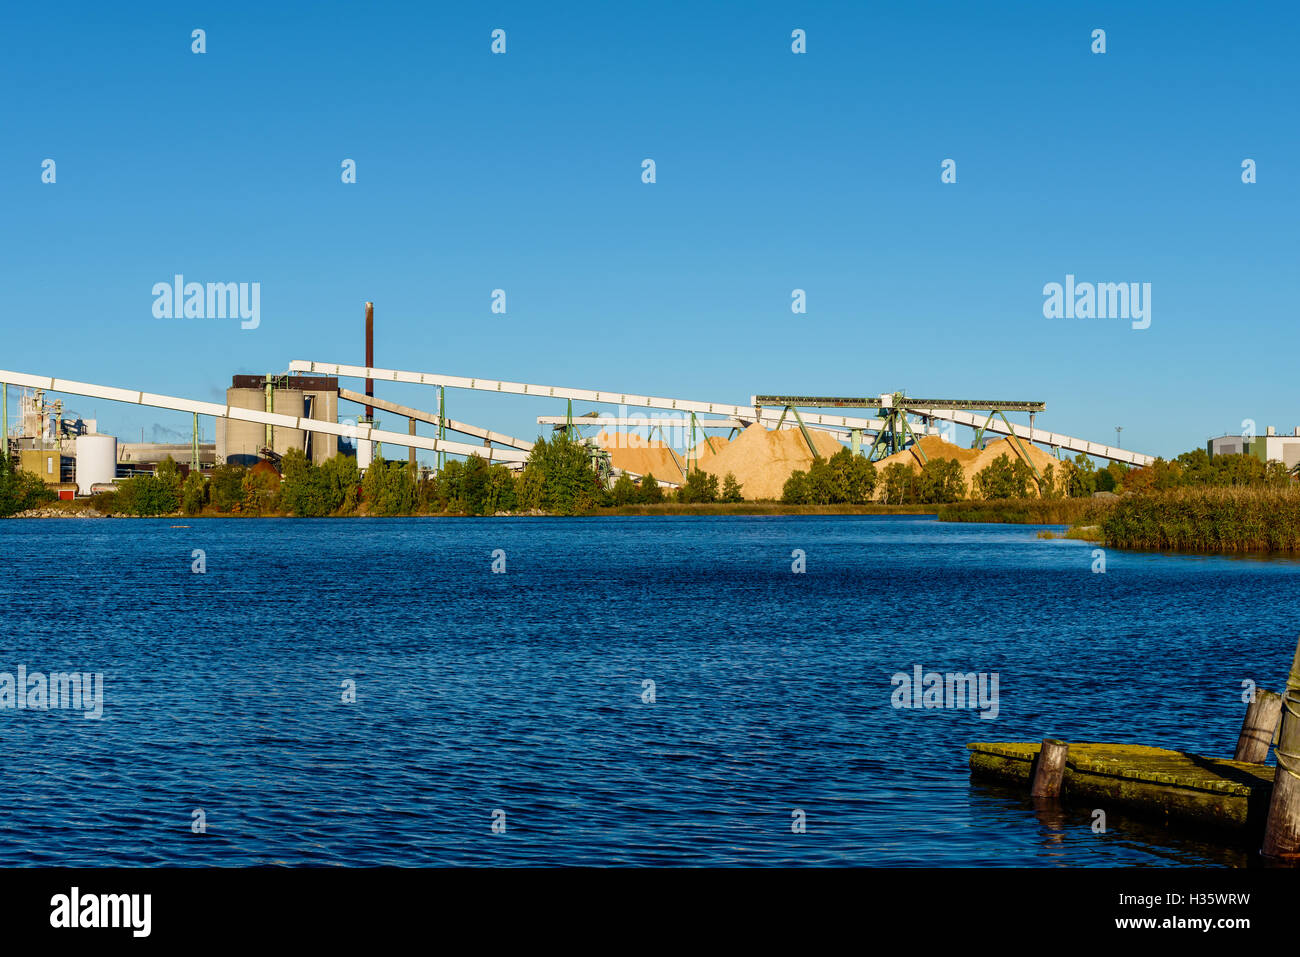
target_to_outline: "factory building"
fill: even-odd
[[[1300,427],[1295,427],[1290,435],[1278,435],[1274,427],[1269,426],[1263,435],[1226,435],[1209,439],[1207,443],[1207,451],[1210,456],[1241,454],[1252,455],[1265,462],[1272,461],[1280,462],[1289,469],[1300,463]]]
[[[235,375],[227,392],[227,404],[237,408],[272,412],[282,415],[333,422],[338,422],[338,380],[334,377],[310,376],[269,376]],[[275,457],[281,457],[291,449],[301,450],[317,465],[338,453],[338,438],[330,435],[219,417],[216,421],[215,457],[218,463],[252,466],[264,458],[263,449],[269,449]]]
[[[193,443],[122,442],[117,445],[117,463],[123,476],[156,472],[158,465],[169,457],[186,472],[193,461]],[[214,443],[199,443],[199,460],[201,469],[208,470],[215,464],[216,448]]]

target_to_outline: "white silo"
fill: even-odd
[[[77,437],[75,441],[75,475],[79,494],[90,495],[93,485],[111,483],[116,476],[117,454],[117,440],[115,436],[92,434]]]

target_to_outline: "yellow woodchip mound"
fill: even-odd
[[[769,431],[762,424],[756,423],[747,428],[715,456],[701,461],[701,469],[717,476],[720,485],[728,472],[740,483],[744,499],[780,499],[787,479],[796,470],[807,471],[814,459],[802,432],[795,427]],[[822,458],[828,458],[844,447],[834,436],[824,431],[809,430],[815,444]]]
[[[621,432],[609,433],[603,430],[596,438],[596,444],[609,451],[612,466],[616,469],[642,476],[653,474],[656,480],[662,482],[681,483],[681,468],[673,452],[662,441],[648,440],[633,432]]]

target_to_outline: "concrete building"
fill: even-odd
[[[189,470],[193,457],[193,444],[189,443],[122,442],[118,444],[116,450],[117,462],[123,474],[154,472],[159,464],[169,457],[184,470]],[[199,444],[200,469],[210,469],[215,460],[215,445],[210,442]]]
[[[239,408],[271,412],[288,416],[338,422],[338,380],[334,377],[310,376],[270,376],[266,376],[235,375],[227,392],[227,404]],[[215,452],[218,463],[236,464],[250,466],[261,460],[261,449],[268,448],[281,457],[291,449],[303,450],[314,463],[321,464],[338,452],[338,437],[300,430],[229,419],[217,419]]]
[[[1278,435],[1274,427],[1266,427],[1265,435],[1226,435],[1209,439],[1207,443],[1207,451],[1211,456],[1241,454],[1252,455],[1263,461],[1278,461],[1290,469],[1300,463],[1300,427],[1294,428],[1292,434]]]

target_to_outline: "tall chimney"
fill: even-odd
[[[373,302],[367,301],[365,305],[365,364],[368,369],[373,368],[374,362],[374,349],[373,334],[374,330],[373,309]],[[367,397],[373,397],[374,382],[372,378],[365,378],[365,393]],[[373,420],[373,408],[367,404],[365,408],[367,420]]]

